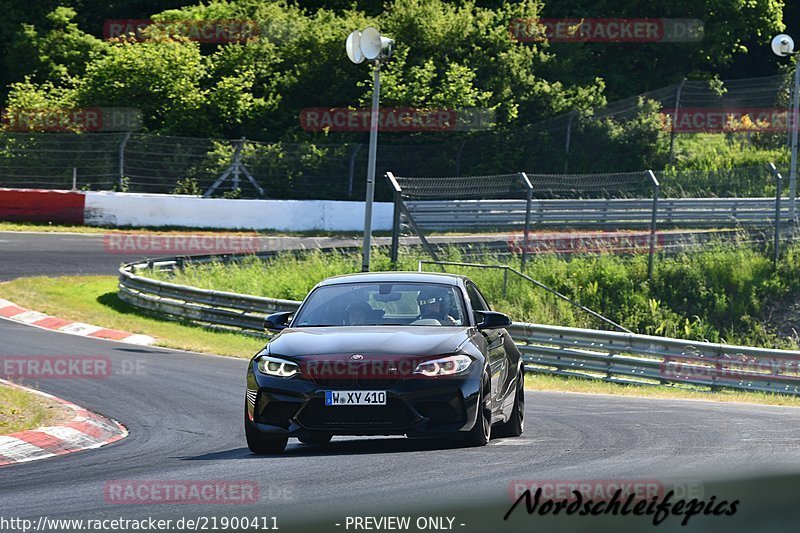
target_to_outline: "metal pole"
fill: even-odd
[[[508,275],[508,268],[504,268],[503,289],[503,297],[505,298],[507,295]]]
[[[380,61],[376,61],[374,67],[374,84],[371,115],[370,130],[370,137],[368,166],[367,187],[365,203],[365,215],[363,245],[362,272],[369,272],[370,266],[371,231],[372,217],[372,207],[374,196],[374,188],[377,144],[378,122],[378,111],[380,87]]]
[[[657,217],[657,209],[660,190],[660,185],[652,170],[648,170],[647,173],[648,173],[653,185],[653,197],[652,212],[650,232],[649,252],[648,261],[648,280],[652,282],[654,256],[656,239]]]
[[[363,145],[359,143],[360,144],[356,144],[355,148],[351,154],[350,161],[349,173],[348,186],[348,197],[352,197],[353,191],[353,186],[355,167],[355,162],[357,154],[359,153]]]
[[[565,152],[564,169],[564,173],[568,173],[569,154],[571,142],[571,129],[574,117],[575,117],[575,111],[570,114],[569,120],[567,126],[565,144]]]
[[[396,264],[398,259],[400,227],[400,221],[401,209],[400,207],[401,197],[399,192],[395,191],[393,194],[394,198],[394,206],[392,230],[391,253],[391,257],[390,259],[392,264]]]
[[[669,157],[669,161],[671,164],[674,160],[674,149],[675,129],[675,125],[677,121],[680,105],[680,100],[683,87],[686,82],[686,78],[683,78],[677,89],[675,102],[674,111],[671,123],[670,148]]]
[[[402,206],[402,190],[392,172],[386,172],[386,176],[389,181],[393,191],[393,197],[394,205],[392,230],[391,253],[391,261],[393,265],[396,265],[398,257],[399,246],[400,226]]]
[[[779,257],[780,243],[780,217],[781,203],[782,181],[782,176],[773,163],[767,164],[767,168],[772,172],[776,179],[775,217],[774,253],[773,260],[773,269],[776,269]]]
[[[240,189],[240,181],[241,159],[241,152],[245,143],[245,139],[241,138],[237,149],[234,155],[235,164],[233,172],[233,183],[232,190],[236,190]]]
[[[73,166],[73,174],[72,187],[72,191],[77,191],[77,168]]]
[[[463,140],[460,146],[457,154],[456,163],[456,176],[460,176],[461,174],[461,163],[462,153],[464,148],[467,141]]]
[[[523,244],[523,248],[521,265],[522,271],[525,268],[527,261],[529,242],[531,212],[532,200],[532,185],[526,173],[520,172],[520,178],[527,189],[525,222],[524,227]]]
[[[797,159],[798,137],[798,121],[800,114],[798,111],[800,108],[800,60],[796,60],[795,69],[792,119],[790,123],[792,131],[791,159],[789,185],[789,218],[793,223],[795,219],[796,188],[797,184]]]
[[[131,135],[131,131],[127,131],[124,135],[119,148],[119,183],[121,191],[123,187],[124,173],[124,150],[127,143]]]

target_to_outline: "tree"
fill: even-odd
[[[59,83],[72,76],[82,76],[88,63],[100,57],[106,50],[106,43],[80,30],[74,20],[77,14],[72,7],[57,7],[46,16],[45,23],[38,27],[28,24],[22,24],[16,38],[11,44],[8,51],[8,63],[16,66],[15,76],[28,77],[34,81]]]
[[[555,79],[569,79],[579,85],[600,76],[606,81],[608,100],[615,100],[672,84],[685,77],[710,78],[732,62],[737,56],[748,53],[753,46],[767,46],[772,35],[782,29],[783,0],[676,0],[654,3],[648,0],[548,0],[542,12],[542,18],[662,18],[699,19],[704,24],[704,36],[699,42],[659,43],[552,43],[550,49],[560,60],[550,64],[545,75]]]

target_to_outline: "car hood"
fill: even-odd
[[[470,337],[470,328],[461,326],[456,327],[438,326],[414,326],[408,327],[380,326],[288,328],[284,330],[269,342],[269,354],[296,357],[344,354],[385,355],[401,356],[406,355],[414,357],[452,353]]]

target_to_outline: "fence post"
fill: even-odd
[[[678,116],[680,106],[680,102],[682,90],[687,80],[686,78],[683,78],[681,82],[678,86],[676,93],[676,98],[673,116],[671,121],[670,144],[669,162],[672,163],[674,160],[674,148],[675,130],[675,126]]]
[[[648,258],[648,280],[652,282],[654,256],[656,240],[657,218],[658,201],[660,192],[660,185],[653,171],[648,169],[647,171],[653,186],[653,195],[652,212],[650,230],[649,255]]]
[[[570,115],[568,120],[565,138],[565,149],[564,170],[565,175],[568,171],[569,156],[571,141],[571,133],[573,120],[575,116],[574,110]]]
[[[349,169],[348,190],[348,197],[352,197],[353,192],[353,188],[355,165],[355,161],[358,154],[363,146],[362,144],[358,143],[355,148],[351,154],[350,159]]]
[[[462,141],[462,142],[457,153],[456,164],[456,176],[460,176],[461,174],[461,160],[463,151],[467,141],[466,139]]]
[[[124,176],[124,153],[125,147],[131,135],[130,131],[125,132],[119,148],[119,180],[120,190],[124,189],[123,188]]]
[[[768,163],[767,166],[768,170],[773,174],[776,180],[775,214],[774,226],[775,224],[774,245],[773,269],[777,269],[777,265],[779,257],[780,247],[780,220],[782,181],[782,176],[773,163]]]
[[[400,221],[402,196],[402,191],[392,172],[387,172],[386,176],[389,180],[392,186],[394,203],[393,210],[393,215],[392,234],[390,260],[393,265],[396,265],[398,258],[400,227]]]
[[[519,174],[523,185],[527,188],[526,209],[523,242],[523,249],[521,265],[522,271],[526,267],[529,245],[529,238],[533,187],[526,173],[521,171]]]

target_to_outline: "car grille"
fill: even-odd
[[[323,399],[317,398],[308,402],[298,416],[298,421],[306,427],[323,429],[332,428],[402,428],[410,425],[413,420],[413,415],[403,402],[394,398],[388,398],[385,406],[358,406],[354,405],[326,406]]]
[[[300,405],[296,402],[276,401],[271,401],[262,407],[258,422],[271,425],[279,426],[287,428],[289,419],[297,412]]]
[[[355,375],[348,375],[332,377],[313,376],[312,379],[318,386],[330,389],[363,389],[367,390],[374,389],[383,389],[395,386],[403,378],[400,376],[383,376],[377,377],[361,376]]]

